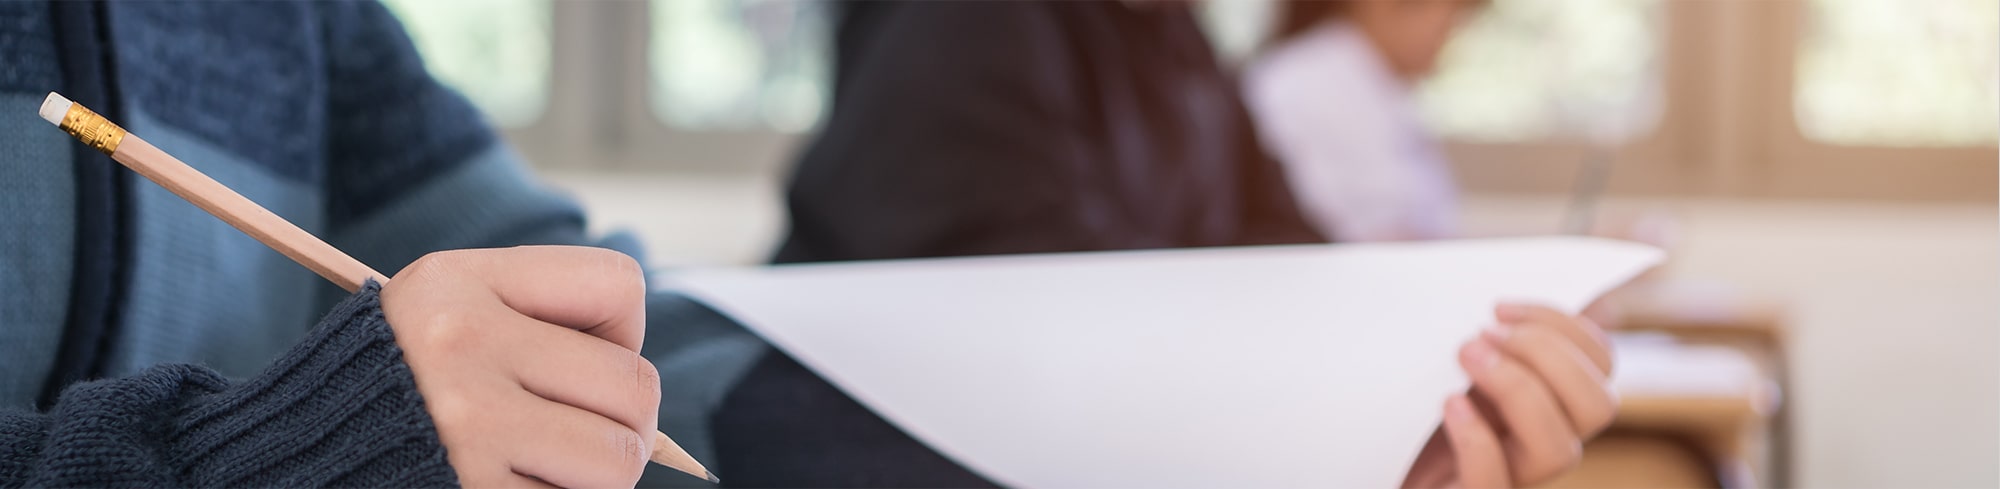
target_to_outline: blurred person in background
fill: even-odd
[[[1413,94],[1414,87],[1434,69],[1439,54],[1463,19],[1483,5],[1485,0],[1411,0],[1343,1],[1306,0],[1283,2],[1269,44],[1247,67],[1243,76],[1243,95],[1256,122],[1264,147],[1283,165],[1288,183],[1309,222],[1320,232],[1340,241],[1386,241],[1448,238],[1457,233],[1457,192],[1450,169],[1434,137],[1422,125]]]
[[[800,262],[1023,253],[1324,242],[1324,236],[1300,216],[1280,168],[1262,152],[1234,80],[1223,72],[1185,1],[1018,2],[914,2],[843,2],[836,33],[834,94],[831,116],[798,163],[788,193],[792,223],[775,261]],[[1610,422],[1612,404],[1604,383],[1611,359],[1594,325],[1545,309],[1501,308],[1500,320],[1531,332],[1469,341],[1460,359],[1477,386],[1472,396],[1448,401],[1446,423],[1420,456],[1405,482],[1414,486],[1503,486],[1546,481],[1576,461],[1576,447]],[[725,398],[713,421],[721,467],[732,484],[766,487],[959,487],[995,485],[903,433],[784,354],[775,350],[757,363]]]
[[[1232,79],[1219,70],[1205,37],[1183,2],[984,3],[957,5],[866,1],[840,3],[831,112],[823,128],[797,162],[788,187],[790,227],[775,260],[780,263],[940,256],[1318,242],[1325,240],[1300,218],[1278,167],[1262,155]]]

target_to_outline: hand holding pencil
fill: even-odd
[[[465,487],[518,487],[551,484],[564,487],[631,487],[640,477],[654,443],[661,382],[652,364],[637,353],[644,334],[644,276],[634,260],[615,251],[578,247],[523,247],[433,253],[408,266],[382,288],[382,308],[409,365],[451,461]]]
[[[644,334],[644,284],[639,267],[627,256],[606,250],[577,247],[529,247],[432,253],[399,273],[393,281],[80,105],[51,92],[39,115],[82,141],[349,291],[359,290],[368,279],[382,283],[382,307],[461,483],[467,487],[560,485],[565,487],[634,486],[648,459],[714,482],[716,477],[656,428],[661,382],[651,363],[638,354]]]

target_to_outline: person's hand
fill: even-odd
[[[1545,307],[1506,304],[1495,308],[1499,324],[1459,349],[1459,362],[1474,384],[1470,395],[1455,395],[1446,401],[1443,427],[1423,450],[1405,481],[1405,487],[1457,487],[1476,488],[1525,486],[1543,483],[1569,470],[1581,457],[1582,443],[1607,427],[1614,417],[1617,401],[1607,382],[1612,366],[1612,353],[1602,331],[1588,320],[1569,316]]]
[[[520,247],[440,252],[425,256],[398,273],[381,291],[383,309],[459,479],[464,487],[633,487],[646,466],[656,427],[661,385],[655,366],[638,354],[644,335],[644,283],[640,267],[628,256],[604,249],[575,247]]]

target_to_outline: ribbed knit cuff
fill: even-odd
[[[207,487],[422,487],[457,486],[457,482],[413,378],[380,307],[379,285],[371,282],[327,314],[304,341],[255,378],[191,404],[171,433],[171,465],[181,469],[183,483]]]

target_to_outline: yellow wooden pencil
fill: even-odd
[[[327,243],[157,148],[96,113],[52,91],[40,107],[40,116],[89,146],[110,156],[120,163],[348,291],[357,291],[369,278],[386,285],[388,278]],[[720,480],[662,432],[656,432],[654,449],[650,457],[653,462],[715,482]]]

